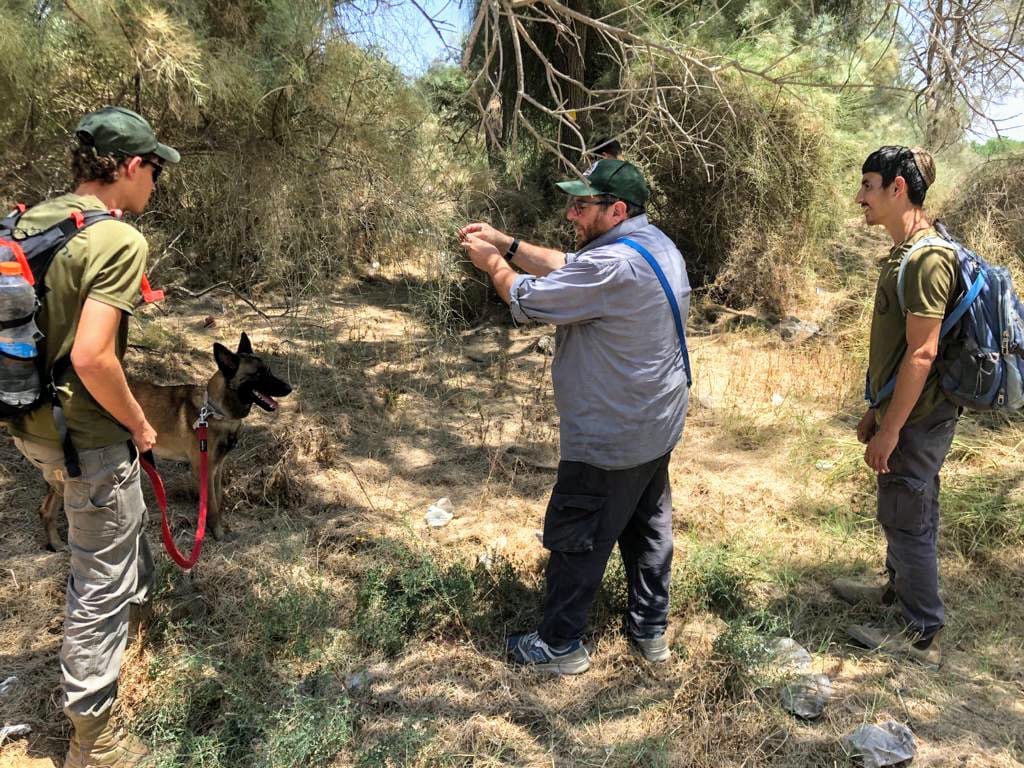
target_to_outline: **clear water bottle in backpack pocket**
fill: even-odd
[[[34,321],[37,303],[35,290],[25,278],[22,265],[13,259],[14,253],[0,244],[0,416],[11,416],[37,402],[40,396],[40,381],[37,360],[38,352],[36,343],[42,336]]]

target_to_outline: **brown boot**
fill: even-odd
[[[140,768],[145,765],[150,752],[146,744],[120,727],[115,727],[110,711],[97,717],[77,718],[66,759],[63,768]]]
[[[863,624],[847,627],[847,634],[861,645],[872,650],[896,656],[905,656],[930,669],[936,670],[941,667],[942,655],[940,639],[942,630],[926,641],[920,641],[918,636],[906,631],[894,631]]]
[[[842,577],[832,581],[832,588],[836,595],[846,602],[852,605],[863,603],[874,605],[891,605],[895,600],[895,595],[890,584],[873,584],[846,577]]]

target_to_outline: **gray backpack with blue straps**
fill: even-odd
[[[906,312],[904,296],[905,270],[911,256],[922,248],[936,246],[950,248],[956,254],[960,296],[954,308],[941,325],[939,354],[936,362],[940,375],[940,387],[947,398],[958,405],[975,411],[1014,410],[1024,405],[1024,307],[1014,290],[1010,274],[1006,268],[993,266],[951,236],[941,223],[935,222],[939,237],[926,237],[915,243],[903,257],[899,270],[897,287],[901,309]],[[872,400],[869,387],[866,397],[873,407],[892,395],[896,382],[894,375]]]

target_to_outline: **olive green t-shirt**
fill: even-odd
[[[868,370],[872,398],[895,375],[907,350],[906,331],[906,317],[900,305],[897,286],[899,269],[904,254],[921,238],[939,235],[930,227],[916,233],[890,250],[889,254],[881,259],[871,325]],[[909,260],[904,275],[904,294],[906,311],[920,317],[942,319],[955,303],[958,285],[958,266],[954,250],[939,246],[928,246],[916,251]],[[944,398],[939,385],[939,374],[933,366],[917,403],[906,420],[909,425],[928,416]],[[891,397],[878,406],[878,419],[883,417],[890,403]]]
[[[140,286],[148,251],[146,239],[133,227],[119,220],[104,220],[91,225],[71,239],[65,247],[56,253],[44,279],[45,292],[37,323],[44,336],[40,349],[48,371],[55,361],[70,354],[85,300],[89,298],[123,310],[115,347],[118,359],[122,359],[127,346],[128,315],[132,314],[134,301],[140,294]],[[70,365],[57,384],[72,441],[80,449],[99,448],[129,440],[130,435],[92,398]],[[19,221],[14,237],[23,237],[42,231],[67,218],[75,211],[107,210],[97,197],[66,194],[29,209]],[[10,433],[23,438],[59,445],[51,408],[45,403],[10,426]]]

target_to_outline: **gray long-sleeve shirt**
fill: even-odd
[[[568,254],[566,265],[541,278],[520,274],[511,287],[510,307],[516,322],[534,321],[556,325],[556,350],[552,366],[555,400],[560,416],[560,459],[585,462],[607,470],[635,467],[669,452],[681,437],[688,403],[688,391],[679,340],[668,300],[654,271],[639,253],[616,240],[627,236],[649,250],[665,274],[674,292],[685,325],[691,292],[682,255],[669,238],[642,215],[624,221],[577,252]]]

